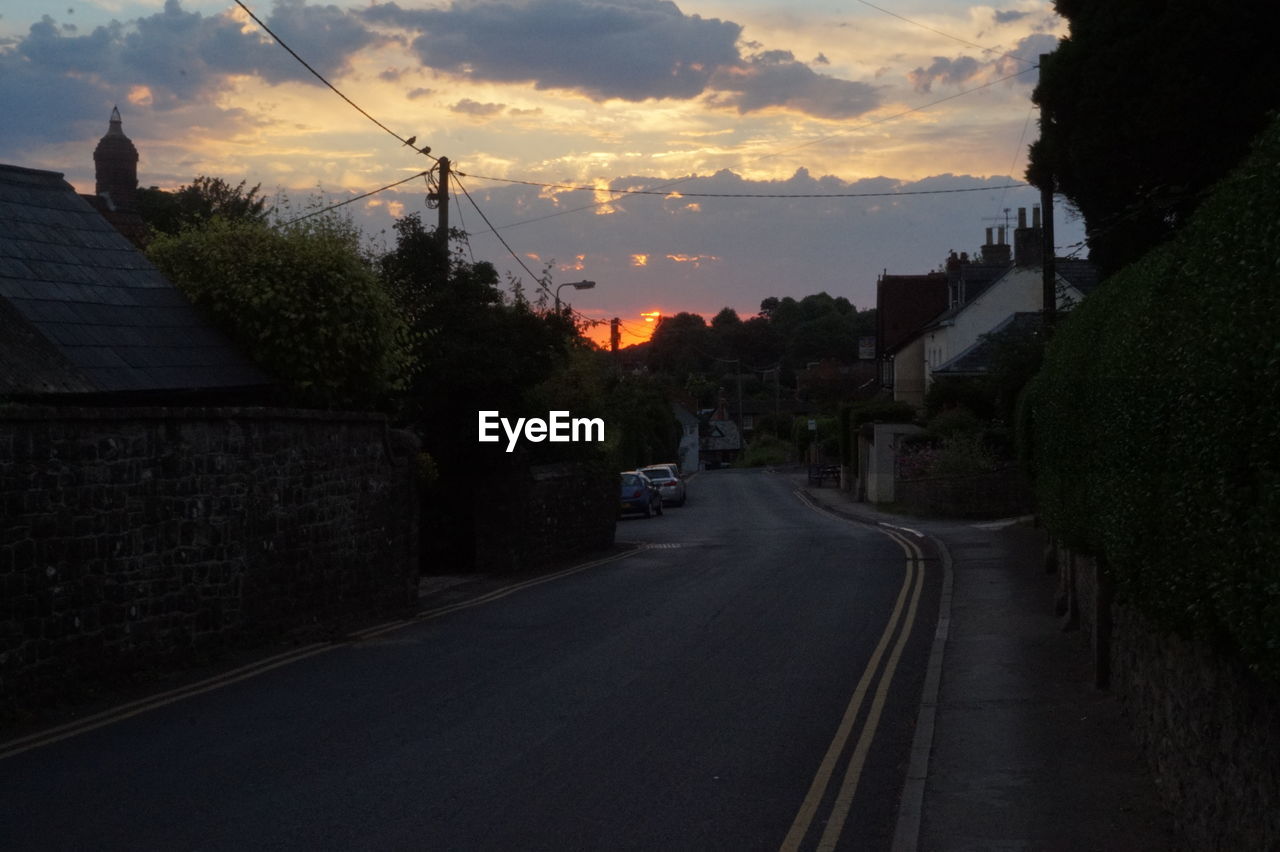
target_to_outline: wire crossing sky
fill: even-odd
[[[117,104],[139,153],[141,185],[175,188],[202,174],[258,184],[304,210],[340,203],[375,243],[388,240],[393,218],[416,212],[433,225],[421,174],[443,155],[467,187],[451,207],[470,214],[472,255],[522,279],[531,291],[549,268],[549,283],[592,279],[598,287],[571,294],[574,308],[591,319],[621,316],[630,328],[645,329],[644,313],[690,310],[710,316],[726,305],[752,315],[763,298],[825,291],[870,307],[880,272],[922,272],[939,267],[949,250],[976,251],[989,220],[1038,202],[1038,192],[1022,185],[1026,145],[1035,138],[1029,99],[1040,58],[1066,30],[1045,0],[1019,0],[993,5],[934,0],[837,3],[832,0],[665,2],[661,0],[416,0],[320,3],[307,0],[70,0],[65,7],[29,0],[9,0],[0,16],[0,92],[9,118],[0,140],[0,162],[61,172],[82,191],[93,191],[92,150]],[[1080,225],[1060,210],[1056,220],[1060,244],[1078,243]]]

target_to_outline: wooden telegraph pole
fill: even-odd
[[[439,157],[438,166],[439,171],[437,191],[434,193],[438,212],[438,221],[435,235],[438,242],[447,250],[449,243],[449,182],[450,162],[447,157]]]

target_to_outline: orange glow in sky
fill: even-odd
[[[620,348],[646,342],[651,338],[659,319],[664,315],[659,309],[641,313],[638,319],[631,317],[622,317],[620,327]],[[584,336],[602,348],[608,350],[610,346],[610,325],[607,321],[588,328],[584,331]]]

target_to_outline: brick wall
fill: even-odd
[[[417,441],[373,415],[259,409],[39,409],[3,406],[0,414],[0,713],[120,684],[151,669],[185,665],[210,658],[228,647],[251,645],[298,630],[332,631],[351,619],[406,611],[415,601],[417,525],[412,461]]]

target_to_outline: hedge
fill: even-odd
[[[1174,240],[1114,275],[1063,320],[1048,349],[1044,368],[1029,390],[1019,420],[1021,442],[1034,469],[1039,506],[1049,530],[1072,549],[1103,556],[1115,578],[1117,594],[1170,629],[1220,642],[1266,679],[1280,682],[1280,121],[1259,138],[1251,155],[1214,190]]]

